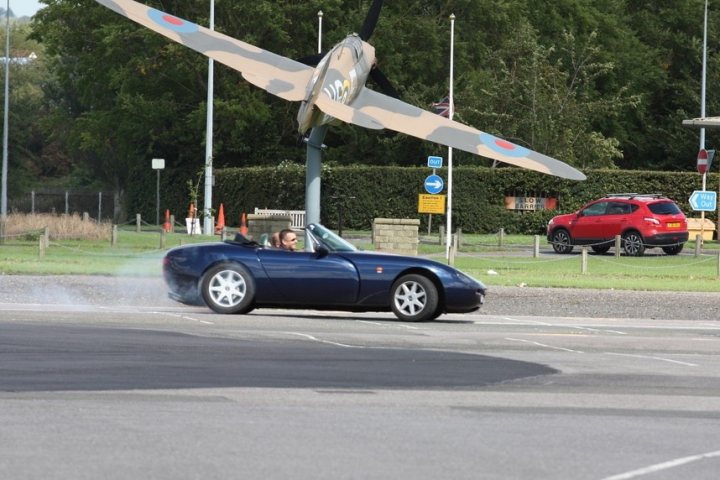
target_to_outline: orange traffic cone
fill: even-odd
[[[172,226],[170,220],[170,214],[169,209],[167,209],[165,215],[165,220],[163,226],[163,230],[166,232],[171,232],[172,228]]]
[[[223,231],[225,227],[225,222],[224,207],[222,203],[221,203],[219,207],[217,220],[215,228],[215,234],[222,234]]]
[[[239,233],[245,236],[247,236],[248,232],[247,222],[246,217],[246,215],[243,211],[241,218],[240,226],[239,229]]]

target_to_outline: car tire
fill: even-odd
[[[645,246],[643,238],[637,231],[629,231],[622,235],[623,250],[627,256],[642,256],[645,250]]]
[[[255,293],[254,279],[246,268],[238,264],[223,263],[213,267],[206,272],[201,283],[201,293],[206,304],[215,312],[225,314],[247,313],[252,310]]]
[[[596,246],[591,246],[592,249],[595,253],[600,254],[604,254],[609,251],[610,247],[609,245],[594,245]]]
[[[673,245],[673,246],[662,247],[662,250],[668,255],[676,255],[680,253],[683,250],[684,244],[680,243],[682,244]]]
[[[428,278],[422,275],[416,274],[409,274],[401,277],[394,283],[391,289],[391,304],[392,310],[398,319],[409,322],[419,322],[430,321],[437,317],[439,297],[437,289],[433,282]]]
[[[571,253],[573,249],[572,240],[568,231],[562,228],[559,228],[553,232],[552,237],[552,246],[555,252],[559,254],[566,254]]]

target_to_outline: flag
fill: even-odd
[[[450,106],[449,97],[446,96],[438,102],[432,104],[432,112],[439,115],[444,117],[449,118],[450,112]]]

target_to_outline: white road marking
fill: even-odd
[[[384,327],[403,328],[411,330],[420,330],[420,328],[418,327],[408,325],[396,324],[390,324],[379,322],[375,322],[364,320],[359,320],[358,323],[362,323],[380,326]]]
[[[161,315],[171,316],[172,317],[179,318],[196,322],[204,324],[212,325],[216,324],[214,322],[198,319],[184,315],[167,312],[157,311],[152,311],[154,312],[149,312],[151,313]]]
[[[664,470],[674,468],[689,463],[709,458],[718,457],[720,456],[720,450],[711,452],[679,458],[665,462],[652,465],[631,471],[603,478],[602,480],[627,480]]]
[[[700,365],[696,364],[680,361],[670,359],[662,357],[654,356],[643,355],[633,354],[617,353],[613,352],[604,352],[605,354],[610,355],[631,357],[645,359],[650,359],[668,362],[682,365],[687,366],[696,367]]]
[[[368,347],[357,345],[351,345],[320,339],[311,335],[297,332],[282,332],[289,335],[295,335],[299,336],[315,341],[322,343],[325,343],[337,346],[349,348],[368,348]]]
[[[542,347],[557,350],[569,352],[574,353],[585,353],[578,350],[574,350],[562,347],[557,347],[544,344],[538,342],[521,339],[511,338],[507,337],[506,340],[513,341],[528,343],[536,345]]]

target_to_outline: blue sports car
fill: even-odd
[[[187,245],[171,249],[164,258],[163,270],[170,297],[183,303],[204,304],[219,313],[246,313],[255,308],[270,307],[356,311],[392,311],[400,320],[415,322],[433,320],[443,313],[463,313],[477,310],[484,301],[486,287],[478,281],[452,267],[428,259],[389,254],[361,251],[322,225],[310,223],[305,230],[305,243],[312,245],[312,251],[295,252],[263,246],[239,235],[232,241]]]

